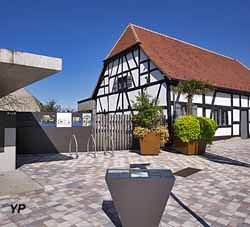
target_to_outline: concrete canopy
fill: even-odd
[[[62,59],[58,58],[54,58],[50,57],[33,54],[16,51],[13,51],[5,49],[0,49],[0,98],[16,90],[24,87],[30,84],[47,77],[53,74],[62,70]]]

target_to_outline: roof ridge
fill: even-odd
[[[129,23],[123,31],[122,33],[112,48],[106,56],[105,59],[108,59],[113,50],[118,43],[120,41],[124,34],[127,30],[129,27],[130,27],[132,31],[135,38],[136,42],[140,42],[137,35],[135,31],[132,23]]]
[[[135,25],[131,23],[130,22],[128,26],[130,26],[133,32],[137,42],[141,42],[140,41],[136,32],[134,28]]]
[[[200,49],[211,53],[231,60],[236,60],[231,57],[218,53],[214,51],[212,51],[206,48],[201,47],[197,45],[187,42],[184,41],[170,36],[163,34],[159,32],[154,31],[150,29],[145,28],[141,26],[133,24],[130,25],[132,25],[139,28],[143,29],[156,34],[163,36],[167,38],[181,42],[194,47]]]

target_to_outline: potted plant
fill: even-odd
[[[189,155],[200,154],[204,154],[206,147],[207,144],[211,144],[216,130],[217,129],[217,125],[215,121],[209,118],[203,117],[198,117],[191,115],[187,115],[181,117],[177,119],[176,120],[174,124],[174,143],[178,150],[185,154]]]
[[[187,155],[199,154],[198,153],[198,141],[200,138],[200,125],[199,121],[196,117],[196,116],[191,115],[187,115],[176,119],[176,120],[174,124],[174,143],[178,150]]]
[[[204,117],[197,117],[198,121],[199,119],[200,127],[200,138],[198,142],[198,154],[204,154],[205,152],[206,146],[207,144],[211,144],[217,128],[217,123],[212,119]]]
[[[160,125],[160,121],[161,121],[163,116],[162,112],[162,108],[158,104],[157,99],[151,99],[149,95],[143,90],[136,98],[136,102],[132,104],[134,109],[135,109],[136,113],[133,117],[133,122],[135,126],[133,133],[136,138],[139,139],[140,145],[140,154],[145,155],[158,155],[160,151],[160,143],[166,143],[169,136],[168,131],[165,126]]]

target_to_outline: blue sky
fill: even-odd
[[[18,50],[63,58],[63,72],[29,86],[28,88],[39,100],[44,101],[53,98],[66,107],[76,107],[77,100],[88,97],[92,92],[101,69],[103,59],[117,40],[125,27],[130,22],[177,38],[209,49],[237,59],[246,65],[250,67],[250,18],[249,13],[250,1],[246,0],[229,1],[225,0],[212,0],[208,1],[194,0],[144,0],[140,1],[134,0],[112,0],[101,1],[93,0],[89,1],[79,0],[0,0],[1,11],[0,16],[0,47],[9,49]]]

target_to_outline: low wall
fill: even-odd
[[[68,127],[63,127],[59,128],[53,125],[51,126],[41,126],[39,123],[39,116],[42,113],[17,113],[17,139],[16,144],[17,150],[17,154],[31,154],[54,153],[61,153],[68,152],[69,148],[69,143],[71,138],[74,133],[76,137],[78,142],[78,152],[85,152],[87,149],[87,142],[90,135],[91,135],[92,129],[91,127],[76,126]],[[72,144],[72,151],[74,151],[75,147],[74,141]]]

